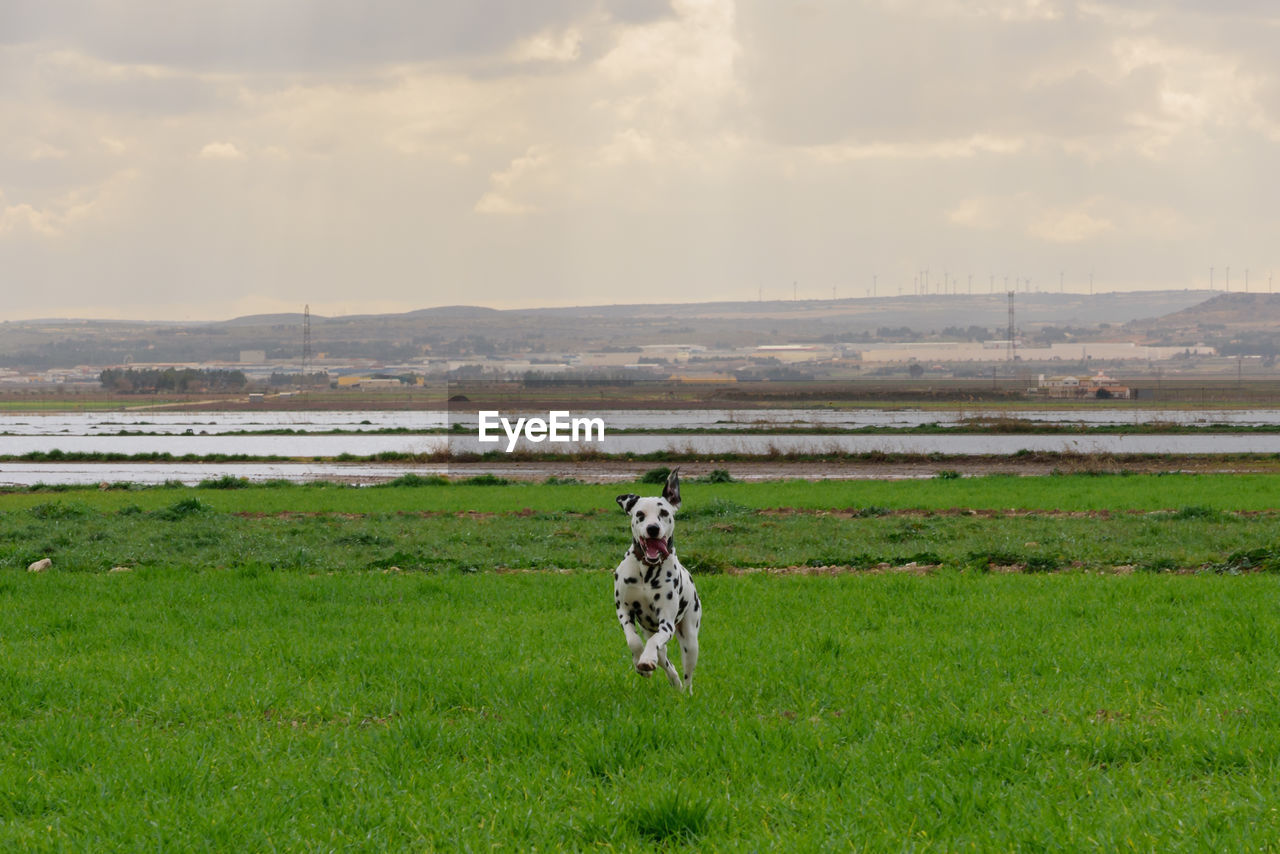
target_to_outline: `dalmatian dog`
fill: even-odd
[[[701,617],[701,605],[690,574],[675,555],[673,533],[676,512],[680,505],[678,468],[670,473],[660,497],[641,497],[635,494],[618,495],[616,501],[630,519],[631,544],[614,574],[615,607],[637,672],[648,678],[659,666],[664,670],[671,685],[692,692],[693,677],[698,655],[698,634]],[[666,653],[666,645],[673,635],[679,640],[684,674],[683,681]]]

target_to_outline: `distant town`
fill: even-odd
[[[1273,371],[1278,347],[1268,317],[1280,316],[1280,304],[1262,295],[1162,292],[1152,295],[1024,296],[1016,319],[1013,297],[860,300],[646,307],[623,306],[508,312],[463,307],[359,318],[313,318],[308,314],[237,319],[219,324],[131,324],[119,321],[40,321],[0,324],[0,388],[106,389],[115,393],[186,392],[266,393],[310,389],[377,391],[402,389],[435,381],[504,380],[529,384],[621,380],[727,384],[806,380],[1019,378],[1028,393],[1052,397],[1129,397],[1131,389],[1115,375],[1256,375]]]
[[[1217,356],[1216,348],[1205,346],[1150,346],[1127,342],[1058,342],[1044,346],[1029,346],[1022,340],[997,339],[980,341],[930,341],[865,344],[772,344],[738,348],[714,348],[699,344],[652,344],[622,350],[573,352],[535,358],[477,354],[461,357],[433,357],[429,352],[414,361],[385,362],[372,359],[334,359],[319,351],[304,367],[299,359],[270,359],[264,350],[241,350],[237,359],[190,362],[131,362],[109,365],[88,365],[32,371],[0,368],[0,385],[59,385],[106,386],[118,391],[148,390],[128,387],[129,374],[156,376],[193,371],[205,384],[264,387],[303,385],[369,390],[399,388],[434,378],[548,379],[568,375],[603,378],[624,377],[690,382],[766,381],[770,379],[835,379],[859,375],[921,374],[929,372],[963,375],[981,372],[984,365],[1014,362],[1059,364],[1087,372],[1092,364],[1174,362],[1187,366]]]

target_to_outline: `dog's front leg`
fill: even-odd
[[[623,605],[620,592],[616,592],[617,617],[624,632],[625,639],[633,658],[633,664],[639,672],[639,662],[645,647],[645,640],[639,635],[633,616]]]
[[[647,675],[652,673],[658,665],[659,651],[665,651],[666,645],[674,633],[674,623],[666,617],[661,617],[658,622],[658,631],[653,634],[644,645],[643,650],[636,663],[636,670]]]
[[[627,645],[632,654],[633,664],[637,670],[648,676],[649,672],[644,672],[640,667],[640,660],[645,648],[645,641],[638,633],[634,622],[629,614],[620,610],[618,616],[623,629]]]

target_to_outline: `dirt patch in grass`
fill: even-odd
[[[839,518],[898,517],[913,518],[940,517],[1018,518],[1033,517],[1056,518],[1109,519],[1116,515],[1139,516],[1177,513],[1175,509],[1146,510],[1142,509],[1070,511],[1014,508],[1006,510],[986,508],[980,509],[960,508],[927,509],[917,508],[895,509],[876,508],[871,512],[864,508],[828,509],[785,507],[756,509],[755,515],[766,517],[827,516]],[[1274,515],[1278,511],[1264,510],[1240,511],[1238,515],[1263,516]]]
[[[910,563],[900,565],[884,563],[869,567],[858,567],[846,565],[823,565],[819,566],[795,565],[780,567],[728,567],[723,570],[723,574],[739,576],[760,574],[775,575],[783,575],[830,576],[852,574],[871,575],[896,574],[927,575],[937,571],[940,565]]]

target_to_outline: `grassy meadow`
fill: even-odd
[[[685,483],[677,550],[694,571],[707,610],[694,697],[636,675],[612,611],[609,572],[628,541],[613,495],[654,486],[431,484],[365,488],[308,486],[39,490],[0,495],[0,850],[912,850],[1268,850],[1280,836],[1280,646],[1277,532],[1280,476],[948,477],[923,482]],[[54,560],[47,573],[24,571],[38,557]]]

